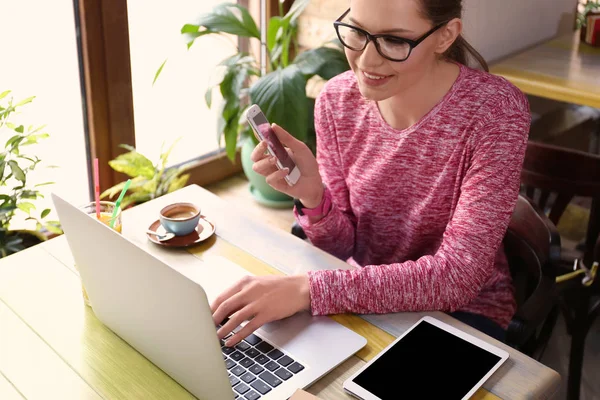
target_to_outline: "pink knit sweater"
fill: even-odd
[[[294,211],[297,219],[314,245],[360,268],[353,271],[330,270],[309,272],[312,314],[316,315],[342,313],[385,313],[432,310],[449,311],[460,310],[484,315],[506,328],[516,308],[506,257],[501,244],[516,202],[530,122],[529,106],[525,96],[503,78],[461,66],[459,77],[444,98],[414,126],[404,130],[394,130],[383,120],[376,103],[361,97],[353,71],[346,72],[328,82],[318,98],[315,109],[315,124],[317,132],[317,153],[320,170],[333,204],[326,216],[315,223]]]

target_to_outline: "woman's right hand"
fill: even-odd
[[[270,156],[267,152],[267,144],[264,140],[256,146],[251,155],[254,171],[266,177],[267,183],[276,190],[298,199],[308,208],[315,208],[321,203],[324,190],[321,176],[320,175],[316,158],[306,144],[292,136],[292,135],[276,124],[272,124],[273,130],[283,145],[287,147],[288,152],[296,164],[300,171],[301,176],[294,186],[289,186],[284,178],[290,172],[286,169],[278,170],[275,157]]]

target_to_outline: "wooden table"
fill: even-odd
[[[600,48],[590,46],[584,43],[580,43],[579,31],[572,33],[541,44],[491,65],[491,72],[505,77],[525,93],[554,100],[600,108]]]
[[[0,399],[190,399],[194,397],[97,320],[91,308],[83,306],[79,278],[65,238],[60,237],[0,260]],[[350,269],[349,265],[297,238],[241,213],[209,192],[197,186],[192,186],[127,211],[123,216],[123,234],[155,256],[169,263],[202,262],[205,257],[222,256],[241,265],[254,274],[298,273],[310,269],[341,268]],[[428,313],[509,351],[511,357],[475,395],[475,399],[491,399],[550,398],[558,389],[560,378],[556,372],[442,313]],[[308,391],[324,399],[350,399],[342,390],[342,382],[402,332],[426,313],[401,313],[374,317],[373,321],[385,328],[387,332],[357,316],[344,315],[333,318],[368,338],[368,346],[310,387]],[[163,205],[182,200],[196,202],[217,225],[217,235],[190,251],[166,249],[149,243],[143,232]],[[94,242],[90,239],[90,251],[94,251]]]

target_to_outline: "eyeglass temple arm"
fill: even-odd
[[[338,22],[342,20],[351,10],[349,7],[336,21]]]

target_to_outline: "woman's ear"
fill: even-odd
[[[436,48],[435,52],[439,54],[444,54],[450,47],[459,36],[462,32],[462,21],[458,18],[454,18],[440,28],[438,38],[438,44]]]

